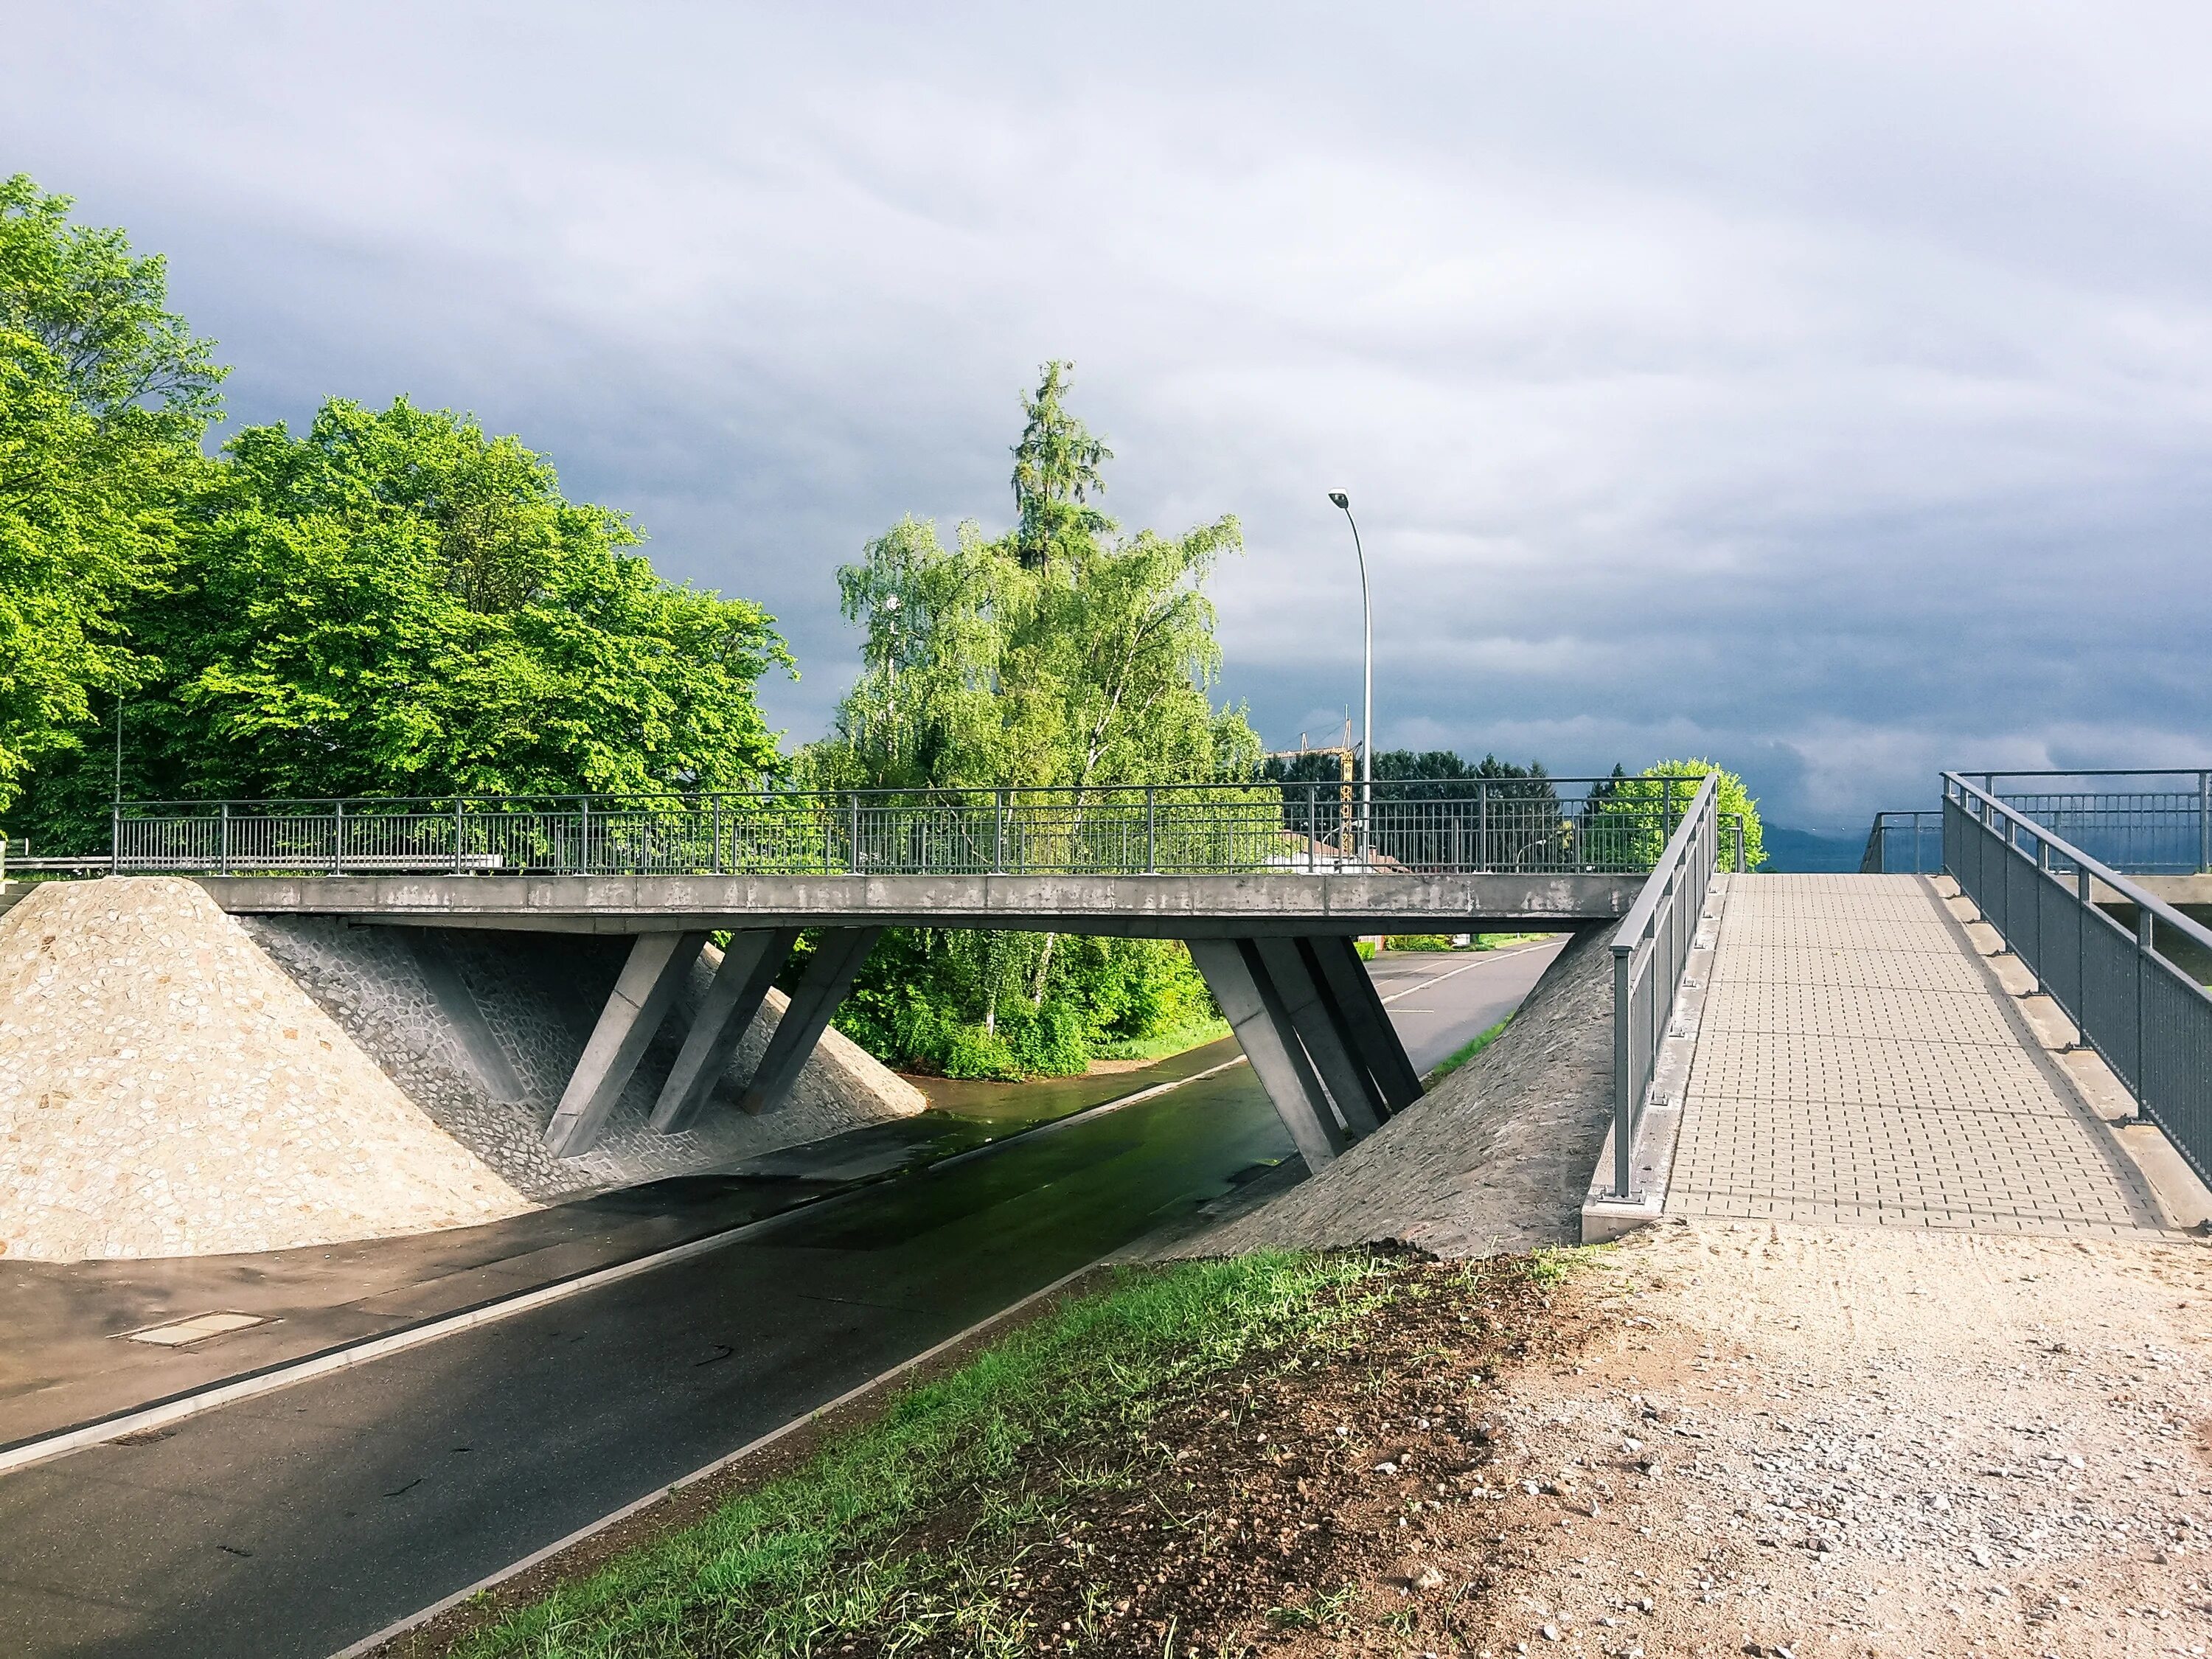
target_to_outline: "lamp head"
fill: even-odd
[[[1328,491],[1328,499],[1339,508],[1348,511],[1349,501],[1347,493],[1340,490]]]

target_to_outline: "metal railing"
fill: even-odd
[[[2157,948],[2160,932],[2212,953],[2212,933],[2007,802],[1957,773],[1944,774],[1944,863],[1948,872],[2130,1092],[2142,1113],[2166,1133],[2200,1176],[2212,1181],[2212,994]],[[2132,930],[2099,907],[2100,889],[2106,900],[2133,906]]]
[[[1614,1196],[1626,1199],[1631,1195],[1636,1139],[1680,985],[1718,860],[1717,779],[1705,777],[1630,911],[1613,937],[1614,1134]]]
[[[1942,809],[1879,811],[1875,815],[1862,860],[1860,873],[1935,873],[1942,870]]]
[[[2212,768],[2102,769],[1998,772],[1966,771],[1949,774],[1975,782],[1981,791],[2028,817],[2107,866],[2142,874],[2212,873]]]
[[[1639,872],[1653,866],[1691,802],[1692,779],[1477,779],[1377,783],[1364,811],[1334,782],[1267,782],[1073,789],[767,791],[661,796],[126,803],[113,813],[112,861],[117,872],[372,874],[605,873],[633,874],[1404,872]]]

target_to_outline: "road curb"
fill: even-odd
[[[479,1580],[335,1653],[331,1659],[357,1659],[472,1599],[682,1491],[720,1473],[826,1415],[855,1401],[924,1365],[939,1356],[982,1334],[1041,1300],[1051,1297],[1095,1270],[1109,1258],[1103,1258],[1078,1268],[951,1336],[707,1464],[628,1504]]]

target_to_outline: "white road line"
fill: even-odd
[[[1549,941],[1544,944],[1532,944],[1480,953],[1475,959],[1446,972],[1437,975],[1382,999],[1385,1006],[1491,961],[1499,960],[1531,951],[1550,948]]]

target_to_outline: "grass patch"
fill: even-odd
[[[1018,1528],[1038,1502],[1023,1481],[1073,1437],[1115,1426],[1136,1431],[1233,1366],[1275,1356],[1310,1358],[1333,1350],[1358,1318],[1391,1296],[1382,1261],[1358,1255],[1267,1255],[1118,1273],[1104,1291],[1074,1301],[1000,1342],[952,1375],[903,1394],[877,1423],[829,1446],[799,1473],[732,1500],[704,1522],[659,1540],[462,1642],[457,1654],[555,1659],[705,1654],[797,1656],[833,1653],[856,1638],[870,1653],[915,1649],[991,1654],[1025,1650],[1027,1616],[993,1575],[969,1568],[975,1540]],[[1064,1464],[1061,1484],[1127,1485],[1136,1470]],[[951,1508],[966,1529],[934,1540],[909,1534]]]
[[[1510,1014],[1506,1018],[1482,1032],[1431,1070],[1423,1080],[1430,1088],[1471,1060],[1498,1038],[1511,1023],[1514,1016]]]
[[[1211,1018],[1139,1038],[1101,1042],[1092,1047],[1092,1058],[1112,1060],[1150,1060],[1166,1057],[1229,1036],[1231,1029],[1224,1019]]]

